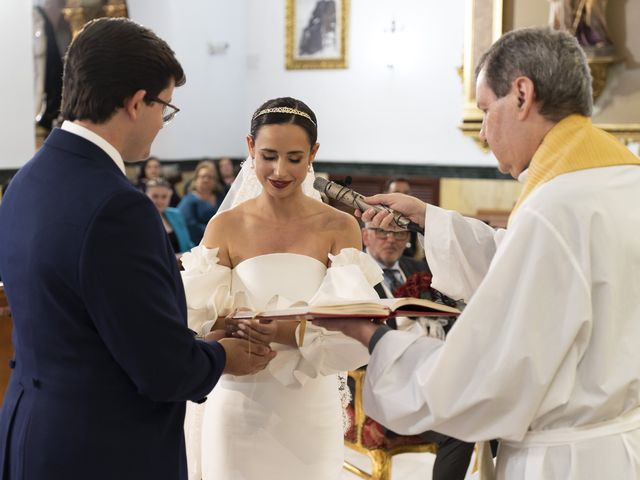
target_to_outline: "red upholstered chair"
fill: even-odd
[[[4,291],[3,283],[0,281],[0,405],[10,377],[11,371],[7,366],[11,358],[13,358],[13,351],[11,335],[12,335],[12,323],[11,314]]]
[[[348,373],[348,379],[352,394],[352,400],[347,409],[351,422],[351,426],[345,434],[344,441],[346,446],[369,457],[372,463],[372,471],[368,473],[345,461],[344,468],[363,479],[372,480],[391,480],[391,461],[393,455],[411,452],[423,452],[436,453],[438,446],[434,443],[425,443],[419,435],[412,436],[396,435],[390,437],[387,433],[387,429],[374,420],[365,415],[362,405],[362,389],[363,381],[366,370],[362,368]]]

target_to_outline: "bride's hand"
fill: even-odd
[[[267,345],[275,341],[278,330],[278,322],[273,320],[265,319],[246,319],[238,321],[238,329],[233,335],[257,343],[261,343]]]
[[[234,310],[228,315],[224,318],[224,331],[226,332],[226,336],[229,337],[242,338],[237,335],[239,331],[239,324],[244,320],[233,318],[238,311],[248,311],[249,309],[241,307]]]

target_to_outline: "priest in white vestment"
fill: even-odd
[[[484,115],[481,138],[487,141],[499,163],[499,169],[524,183],[523,191],[505,230],[494,230],[483,223],[399,194],[377,195],[366,200],[372,204],[385,204],[425,227],[425,252],[432,270],[434,288],[469,303],[444,342],[354,320],[331,324],[368,345],[372,352],[364,387],[364,407],[368,415],[397,432],[411,434],[430,429],[471,442],[501,438],[495,472],[485,472],[487,478],[527,480],[614,479],[640,479],[640,207],[640,160],[614,138],[591,125],[591,79],[585,55],[571,35],[546,29],[526,29],[507,33],[484,54],[477,70],[477,102]],[[378,228],[390,228],[391,215],[367,210],[361,217]]]

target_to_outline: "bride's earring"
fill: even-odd
[[[309,173],[310,171],[311,173],[312,168],[311,163],[310,162],[307,169]]]
[[[255,159],[253,156],[251,159],[251,163],[250,167],[251,169],[255,169]]]

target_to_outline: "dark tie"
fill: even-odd
[[[394,269],[385,268],[383,271],[385,282],[390,291],[395,295],[395,291],[402,283],[400,279],[400,272],[398,269]]]

